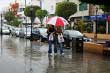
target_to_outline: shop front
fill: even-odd
[[[73,20],[71,21],[76,23],[77,19],[78,18],[78,21],[80,17],[80,20],[84,20],[84,21],[87,26],[86,28],[92,29],[91,30],[93,31],[91,32],[96,32],[100,34],[106,34],[104,33],[110,34],[110,15],[103,14],[101,15],[88,16],[76,17],[74,17],[70,20]],[[97,30],[96,28],[97,25]],[[87,29],[87,30],[88,30],[89,29]]]

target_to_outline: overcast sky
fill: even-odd
[[[15,2],[15,0],[0,0],[0,14],[2,10],[3,11],[5,8],[6,7],[10,5],[10,3]],[[25,1],[26,0],[16,0],[20,2],[21,2],[21,3]],[[27,0],[27,4],[29,1],[31,0]]]
[[[14,1],[12,0],[0,0],[0,13],[7,5],[8,7],[10,3]]]

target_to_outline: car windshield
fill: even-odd
[[[48,30],[46,29],[39,29],[40,32],[43,33],[41,32],[46,32]]]
[[[46,31],[47,33],[47,29],[43,28],[40,28],[38,29],[40,33],[41,34],[45,36],[47,35]]]
[[[72,37],[83,36],[83,34],[78,31],[74,30],[68,30],[69,35]]]

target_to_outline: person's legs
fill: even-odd
[[[60,47],[60,54],[64,53],[63,44],[61,43],[59,43]]]
[[[49,45],[49,48],[48,53],[51,54],[52,52],[52,41],[48,41]]]
[[[57,41],[54,41],[54,53],[57,53]]]

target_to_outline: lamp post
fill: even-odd
[[[32,45],[32,30],[33,18],[33,8],[31,4],[30,9],[30,13],[31,25],[31,29],[30,42],[30,73],[33,73],[32,64],[32,52],[33,54],[32,50],[33,52]]]
[[[96,24],[95,28],[96,26],[94,37],[94,41],[97,42],[97,25],[98,27],[97,21],[98,23],[97,16],[98,8],[96,6]]]
[[[31,20],[31,36],[30,40],[32,41],[32,30],[33,18],[33,8],[31,4],[30,10],[31,18],[30,16]]]
[[[2,13],[1,15],[1,37],[2,35]]]
[[[3,20],[2,19],[3,17],[1,12],[1,56],[2,54],[2,49],[3,51],[2,46],[2,34],[4,33],[2,32]]]

